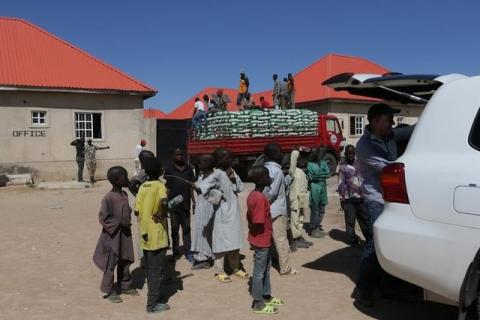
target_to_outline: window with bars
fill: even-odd
[[[32,126],[45,126],[46,124],[46,111],[32,111],[31,114],[31,122]]]
[[[363,135],[364,127],[364,117],[362,116],[351,116],[350,119],[350,135],[353,136],[358,136]]]
[[[90,138],[95,139],[102,139],[102,132],[101,121],[102,113],[90,113],[76,112],[75,115],[75,138],[85,137],[86,139]]]

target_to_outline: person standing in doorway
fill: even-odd
[[[281,275],[293,275],[299,273],[290,266],[290,248],[287,233],[287,223],[288,225],[287,209],[286,188],[283,171],[281,165],[283,158],[280,146],[275,143],[270,143],[265,146],[264,150],[265,166],[268,170],[272,183],[269,187],[265,188],[264,193],[266,197],[269,201],[271,206],[270,211],[271,211],[273,231],[273,238],[279,261]]]
[[[85,138],[83,134],[81,136],[70,143],[71,146],[75,146],[76,150],[76,160],[78,168],[77,175],[77,181],[79,182],[83,182],[83,172],[85,160]]]
[[[95,178],[96,164],[96,152],[97,150],[101,150],[110,149],[109,145],[105,147],[100,147],[93,145],[93,141],[91,138],[87,140],[87,145],[85,148],[85,156],[86,164],[90,179],[90,181],[92,184],[96,182]]]
[[[168,200],[170,201],[177,196],[182,195],[184,201],[170,213],[172,246],[174,259],[180,259],[181,256],[179,240],[179,234],[180,226],[182,229],[182,237],[185,254],[187,260],[193,263],[194,261],[193,256],[190,252],[191,242],[190,211],[192,203],[195,208],[195,200],[192,191],[191,186],[180,179],[184,179],[193,183],[195,182],[195,176],[192,167],[187,163],[186,163],[184,151],[178,147],[173,153],[172,164],[165,169],[166,185],[168,192]]]
[[[307,165],[307,177],[309,182],[310,196],[310,207],[311,211],[309,227],[310,236],[314,238],[323,238],[326,234],[322,226],[322,222],[325,214],[325,210],[328,200],[326,180],[330,175],[330,171],[327,163],[321,159],[319,150],[313,150],[310,161]]]
[[[373,292],[378,287],[382,274],[382,270],[376,255],[373,234],[373,224],[382,213],[384,208],[383,192],[380,181],[381,172],[386,165],[396,160],[398,155],[397,147],[397,143],[408,141],[415,127],[409,127],[393,129],[394,121],[394,114],[399,113],[400,109],[395,109],[384,103],[379,103],[371,106],[367,115],[369,124],[365,128],[364,133],[357,144],[356,154],[358,162],[358,167],[360,175],[363,179],[362,190],[368,214],[367,230],[370,232],[361,259],[359,275],[355,292],[355,298],[357,302],[365,306],[369,306],[373,305]]]
[[[141,164],[139,159],[139,155],[144,149],[147,143],[146,144],[146,140],[142,139],[140,142],[140,144],[137,144],[135,148],[135,175],[139,173],[141,169]]]

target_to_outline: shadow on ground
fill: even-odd
[[[179,272],[175,270],[176,260],[171,256],[166,256],[166,262],[163,279],[162,285],[164,289],[163,292],[165,297],[167,301],[179,291],[184,290],[183,283],[183,279],[194,275],[190,273],[183,275]],[[146,283],[146,269],[138,267],[132,271],[132,288],[139,289],[143,289]]]
[[[356,303],[353,304],[359,311],[373,318],[383,320],[418,320],[422,319],[449,320],[456,319],[457,313],[457,308],[440,304],[425,302],[421,300],[421,296],[416,295],[414,300],[410,299],[405,301],[401,298],[395,300],[378,298],[374,307],[364,307]],[[304,264],[303,267],[315,270],[342,274],[348,277],[355,284],[358,274],[358,269],[362,248],[346,247],[341,249],[334,251],[315,260]],[[345,232],[338,230],[331,230],[330,235],[334,240],[346,242],[346,237]]]

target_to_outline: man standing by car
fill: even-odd
[[[179,241],[179,233],[180,225],[182,228],[182,238],[186,259],[193,263],[193,254],[190,253],[191,244],[190,211],[191,204],[194,199],[192,196],[192,191],[191,186],[181,179],[183,179],[191,182],[195,182],[195,176],[192,168],[185,160],[185,156],[183,150],[179,148],[176,148],[173,154],[173,163],[165,169],[166,185],[168,192],[168,202],[179,195],[183,195],[183,202],[170,214],[171,226],[172,248],[173,254],[175,259],[180,259],[181,255]],[[196,206],[194,202],[192,206]]]
[[[397,142],[402,141],[407,141],[413,131],[414,127],[393,129],[394,122],[393,119],[395,114],[401,111],[383,103],[379,103],[371,106],[368,112],[368,120],[369,124],[365,127],[364,133],[357,144],[357,156],[359,171],[363,179],[362,191],[368,213],[367,230],[372,233],[374,223],[384,210],[384,203],[382,189],[380,181],[381,172],[386,165],[397,159]],[[359,277],[357,283],[355,300],[359,303],[366,306],[373,305],[372,295],[375,288],[378,284],[382,273],[376,254],[373,233],[367,237],[367,244],[361,258]]]

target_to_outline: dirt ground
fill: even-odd
[[[93,188],[78,190],[38,190],[26,187],[6,188],[0,190],[0,211],[1,215],[0,234],[0,282],[2,286],[0,293],[0,319],[150,319],[154,317],[165,319],[251,319],[260,318],[250,311],[251,302],[246,281],[236,279],[230,284],[219,283],[213,277],[211,270],[191,271],[189,263],[182,259],[177,262],[175,282],[168,287],[170,311],[156,315],[147,315],[145,311],[146,295],[146,286],[140,290],[140,297],[124,297],[124,303],[114,305],[104,300],[99,290],[101,273],[92,263],[92,256],[100,231],[97,217],[100,201],[110,187],[104,180]],[[423,302],[409,303],[381,299],[374,308],[363,308],[355,305],[351,297],[358,268],[358,263],[361,251],[347,246],[344,242],[344,231],[343,215],[338,208],[338,199],[334,195],[332,186],[329,206],[326,215],[325,225],[331,236],[315,241],[313,248],[300,250],[291,255],[292,265],[301,272],[295,277],[280,277],[276,271],[272,270],[271,280],[274,294],[286,302],[275,319],[387,319],[455,319],[456,308]],[[243,263],[247,271],[252,271],[252,254],[246,246],[241,252],[245,257]],[[131,267],[138,285],[142,287],[143,281],[136,262]],[[240,201],[243,209],[248,190],[242,194]]]

